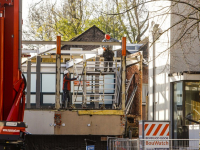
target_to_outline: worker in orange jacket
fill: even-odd
[[[68,107],[70,103],[71,104],[72,103],[71,100],[71,93],[70,82],[76,80],[77,80],[78,76],[75,78],[70,78],[69,76],[70,74],[68,70],[66,70],[64,71],[63,84],[63,89],[62,87],[63,91],[62,104],[62,108]],[[68,106],[65,105],[67,104]]]

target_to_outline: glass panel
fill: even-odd
[[[56,81],[56,77],[55,74],[42,74],[42,92],[55,92]]]
[[[60,77],[60,92],[63,92],[62,88],[63,86],[63,74],[61,74]]]
[[[100,76],[99,78],[100,80],[99,84],[100,86],[99,87],[100,93],[104,93],[102,92],[107,93],[114,93],[114,75],[105,75],[103,79],[103,76]]]
[[[31,92],[36,92],[36,74],[31,74]]]
[[[142,102],[146,103],[146,98],[148,94],[148,85],[144,84],[142,86]]]
[[[36,95],[31,95],[30,98],[30,102],[32,103],[36,103]],[[25,99],[26,97],[25,103],[27,103],[27,94],[26,96]]]
[[[104,100],[103,98],[104,101],[104,104],[112,104],[112,96],[104,96]],[[103,104],[103,103],[102,99],[99,103],[99,104]]]
[[[73,96],[72,94],[72,104],[82,104],[82,95],[75,95]],[[87,97],[87,101],[89,101],[85,103],[87,104],[90,104],[89,99],[90,101],[90,97]],[[76,101],[75,102],[75,100],[76,100]]]
[[[192,125],[198,123],[200,120],[200,82],[185,82],[185,109],[186,125]]]
[[[35,104],[36,102],[36,95],[30,95],[30,102],[31,104]],[[27,96],[26,94],[26,99],[25,103],[27,103]]]
[[[31,92],[36,92],[36,74],[31,74]],[[23,73],[26,79],[27,81],[27,73]],[[27,93],[27,86],[25,90]]]
[[[55,104],[55,95],[43,95],[43,104],[48,103]]]
[[[30,99],[30,103],[36,103],[36,95],[31,95]]]
[[[177,138],[181,138],[182,132],[181,134],[182,129],[183,117],[182,118],[183,114],[183,105],[182,107],[183,103],[182,85],[183,83],[181,82],[177,82],[179,83],[174,83],[174,136],[175,140]]]

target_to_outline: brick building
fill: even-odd
[[[71,39],[70,41],[78,41],[93,42],[100,42],[104,39],[105,33],[97,27],[95,25],[93,26],[81,34]],[[81,47],[84,50],[90,50],[100,47],[96,45],[92,46],[93,45],[65,45],[60,49],[65,50],[70,50],[70,48],[77,48]]]
[[[140,116],[139,112],[140,108],[140,97],[142,96],[142,120],[147,120],[147,109],[146,105],[147,105],[146,101],[148,94],[148,67],[147,63],[145,63],[148,59],[148,38],[145,38],[144,40],[139,43],[144,45],[139,50],[143,52],[143,68],[142,72],[143,74],[142,78],[143,82],[142,89],[142,95],[139,95],[141,94],[141,90],[139,85],[137,91],[138,92],[136,92],[133,103],[132,107],[130,111],[130,114],[134,115],[139,117]],[[127,67],[127,80],[129,80],[134,73],[135,75],[135,80],[131,83],[129,92],[128,93],[128,100],[129,98],[131,93],[134,88],[135,83],[136,84],[140,84],[140,73],[139,66],[137,63],[136,65],[132,65]]]

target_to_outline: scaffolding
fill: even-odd
[[[105,67],[104,66],[105,61],[94,61],[90,59],[88,60],[84,60],[78,63],[74,63],[73,68],[73,74],[78,75],[81,77],[77,80],[79,81],[74,81],[73,88],[73,103],[82,103],[82,107],[86,107],[86,104],[91,102],[95,103],[95,108],[97,109],[99,108],[99,104],[102,104],[102,110],[104,107],[106,102],[111,101],[112,101],[112,109],[114,109],[119,106],[119,102],[120,102],[118,93],[120,93],[121,85],[120,79],[119,79],[121,75],[120,70],[121,72],[121,62],[116,60],[111,62],[113,63],[112,72],[104,72],[104,69],[107,68],[107,69],[110,67]],[[67,62],[67,67],[68,65],[71,62]],[[72,61],[76,62],[78,61],[74,60]],[[77,97],[82,97],[82,99],[81,99]],[[107,92],[110,91],[112,92]]]
[[[95,108],[91,109],[105,109],[105,105],[109,103],[112,107],[108,109],[117,110],[122,110],[123,114],[127,114],[133,101],[137,89],[137,85],[136,85],[128,101],[127,99],[129,88],[131,83],[134,78],[134,74],[126,83],[126,64],[130,65],[135,64],[141,62],[141,55],[126,57],[126,44],[126,40],[124,39],[120,42],[108,42],[104,43],[100,42],[66,42],[60,41],[60,38],[58,38],[56,43],[55,41],[48,42],[34,41],[23,41],[23,44],[55,44],[57,43],[57,51],[51,49],[43,52],[42,54],[49,53],[56,53],[56,93],[55,108],[60,109],[60,85],[60,63],[58,63],[61,59],[61,53],[71,54],[67,57],[71,59],[66,63],[66,69],[69,69],[75,76],[79,76],[78,81],[74,81],[72,95],[72,109],[76,109],[75,104],[81,104],[83,109],[88,108],[88,104],[93,103]],[[105,67],[104,63],[107,62],[100,56],[99,52],[101,48],[99,48],[89,51],[71,51],[61,50],[60,44],[71,45],[117,45],[122,45],[122,57],[114,57],[112,69],[111,73],[107,67],[108,72],[104,72]]]

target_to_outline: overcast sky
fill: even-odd
[[[28,16],[28,12],[29,6],[31,3],[37,3],[41,1],[42,0],[22,0],[22,17],[25,23]],[[59,0],[47,0],[50,2],[61,1]]]
[[[27,18],[28,12],[28,0],[23,0],[22,3],[22,17],[23,19]]]

